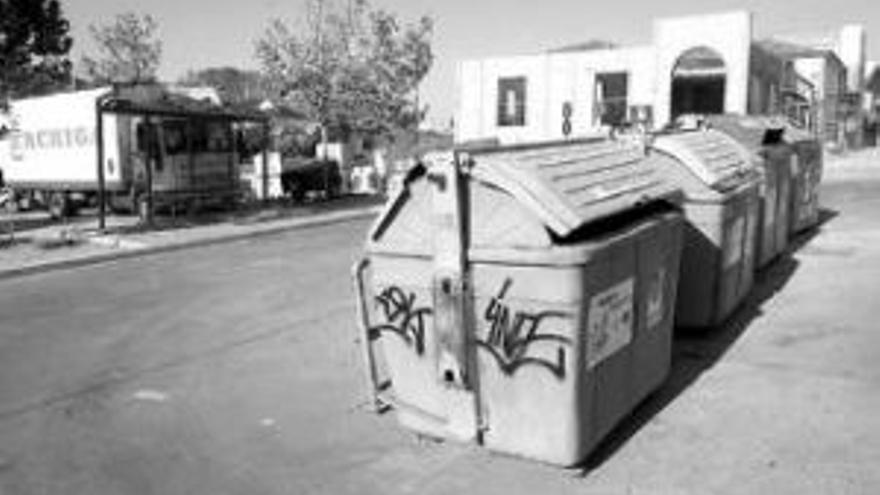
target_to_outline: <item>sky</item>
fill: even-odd
[[[537,53],[552,48],[594,39],[604,39],[627,45],[650,43],[652,20],[658,17],[748,9],[753,13],[756,37],[784,34],[835,32],[843,24],[858,23],[867,27],[868,59],[880,59],[880,0],[665,0],[661,1],[535,0],[371,0],[371,5],[397,13],[403,21],[414,22],[422,15],[430,15],[435,21],[433,44],[435,63],[421,88],[421,97],[429,106],[428,123],[439,127],[447,123],[454,113],[456,63],[461,60],[492,56]],[[163,42],[163,54],[159,74],[163,80],[174,81],[190,69],[224,66],[259,69],[254,53],[254,44],[272,18],[280,18],[295,23],[305,9],[303,0],[60,0],[74,35],[74,60],[93,49],[88,31],[89,24],[106,24],[118,13],[129,11],[152,15],[159,21],[159,35]]]

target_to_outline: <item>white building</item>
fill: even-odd
[[[682,115],[725,113],[754,114],[783,113],[830,140],[838,139],[839,106],[847,83],[845,63],[864,66],[864,31],[850,25],[841,31],[840,42],[833,48],[807,47],[779,41],[754,41],[752,15],[744,10],[734,12],[659,19],[654,21],[650,45],[619,48],[596,42],[589,49],[465,61],[459,64],[455,137],[457,142],[497,138],[503,144],[591,135],[613,126],[639,122],[659,129]],[[862,78],[851,78],[852,84],[861,87]],[[845,54],[845,62],[836,50]]]

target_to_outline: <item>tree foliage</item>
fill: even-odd
[[[9,97],[19,97],[48,92],[65,84],[70,80],[71,63],[67,56],[72,44],[72,38],[68,35],[69,25],[57,0],[0,0],[0,105]]]
[[[268,79],[290,104],[303,110],[326,129],[343,136],[355,131],[368,135],[389,135],[394,129],[411,127],[423,118],[425,109],[418,106],[416,94],[418,85],[429,71],[433,60],[431,45],[433,22],[429,17],[423,17],[413,25],[402,25],[395,14],[381,9],[373,9],[366,0],[351,0],[344,9],[330,0],[308,0],[305,27],[297,30],[280,20],[273,21],[257,44],[256,54]]]
[[[105,25],[91,25],[89,30],[97,49],[97,56],[83,56],[82,61],[87,77],[99,84],[114,83],[136,83],[155,82],[162,51],[162,43],[157,37],[158,22],[150,15],[141,15],[131,12],[116,15],[112,23]]]

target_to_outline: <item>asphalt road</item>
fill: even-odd
[[[399,428],[392,415],[376,416],[365,409],[348,266],[356,259],[368,223],[350,222],[274,236],[0,281],[0,494],[103,494],[498,493],[876,493],[880,488],[880,363],[880,334],[876,330],[877,285],[880,278],[880,182],[861,181],[826,186],[827,222],[821,231],[765,273],[748,305],[725,328],[711,334],[677,339],[673,372],[666,386],[615,431],[596,457],[580,469],[566,470],[490,453],[474,447],[420,440]]]

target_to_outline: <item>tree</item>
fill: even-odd
[[[66,84],[70,80],[71,64],[67,56],[72,44],[72,38],[68,35],[69,25],[57,0],[0,0],[0,106],[9,98],[40,94],[54,90]]]
[[[117,83],[144,83],[155,82],[162,51],[162,40],[156,39],[157,21],[151,16],[129,12],[117,15],[111,24],[101,26],[91,25],[89,30],[97,47],[97,57],[83,56],[82,63],[88,77],[98,84]]]
[[[418,106],[416,92],[418,85],[430,69],[433,59],[431,44],[433,21],[428,17],[422,17],[417,24],[403,27],[393,13],[372,9],[366,0],[349,0],[344,10],[331,0],[308,0],[305,29],[293,29],[280,20],[273,21],[256,45],[256,54],[268,79],[284,98],[295,107],[302,109],[327,132],[333,132],[343,138],[353,131],[369,136],[388,136],[394,129],[411,127],[424,117],[425,109]]]
[[[263,76],[258,71],[247,71],[232,67],[216,67],[203,69],[196,71],[190,71],[180,79],[179,83],[186,86],[209,86],[215,88],[224,102],[234,105],[248,104],[261,101],[269,96]]]

